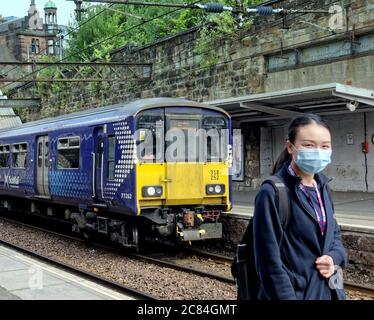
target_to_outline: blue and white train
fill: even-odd
[[[105,234],[112,240],[128,247],[138,246],[140,238],[177,239],[185,241],[220,238],[222,234],[221,213],[231,209],[231,179],[229,174],[231,139],[231,133],[220,144],[230,152],[221,152],[222,156],[213,156],[211,146],[206,146],[208,156],[205,161],[180,158],[176,161],[167,162],[164,152],[170,142],[165,141],[162,152],[155,152],[149,157],[138,157],[137,145],[147,132],[156,133],[156,129],[166,132],[175,128],[182,130],[210,129],[231,131],[231,121],[229,115],[221,109],[183,99],[163,98],[140,99],[129,103],[97,108],[48,119],[27,123],[14,128],[0,131],[0,204],[6,209],[22,211],[26,214],[45,215],[70,221],[74,231],[88,235],[93,232]],[[134,132],[141,132],[137,140]]]

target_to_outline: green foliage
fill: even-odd
[[[190,10],[182,9],[156,19],[150,22],[142,24],[145,21],[175,10],[174,8],[126,5],[116,4],[118,5],[85,5],[86,12],[82,16],[82,21],[73,23],[69,28],[72,32],[80,23],[81,27],[79,29],[71,33],[68,38],[68,46],[66,53],[70,60],[88,60],[94,58],[108,58],[108,53],[112,50],[128,44],[143,45],[174,33],[182,31],[199,24],[203,22],[205,18],[205,14],[200,10]],[[184,0],[174,0],[173,3],[186,3]],[[169,3],[169,0],[158,0],[157,2]],[[109,41],[103,41],[108,38],[112,38]],[[187,3],[191,3],[195,1],[189,0]],[[94,15],[98,15],[89,21]],[[134,27],[140,24],[142,26]]]
[[[245,17],[241,20],[239,16],[235,16],[231,13],[226,11],[220,14],[208,14],[207,21],[211,22],[202,28],[195,53],[201,57],[199,59],[203,67],[214,67],[218,62],[220,57],[219,48],[228,40],[233,40],[240,30],[248,30],[252,25],[253,19],[249,17]],[[249,0],[245,1],[235,0],[218,0],[217,2],[237,8],[253,6],[264,2],[262,0]]]
[[[68,47],[65,53],[67,56],[71,56],[69,60],[82,61],[86,61],[96,57],[102,58],[106,54],[104,53],[122,45],[121,37],[116,37],[98,46],[92,46],[94,43],[111,36],[121,31],[121,17],[117,14],[113,14],[113,11],[105,10],[99,14],[105,6],[85,6],[87,11],[83,14],[81,24],[85,21],[90,20],[75,32],[70,32],[79,25],[76,22],[68,28],[70,33],[68,37]]]
[[[66,53],[70,60],[88,60],[94,58],[108,58],[108,53],[112,50],[128,44],[138,45],[144,45],[159,39],[188,29],[195,26],[201,25],[209,21],[215,23],[216,27],[203,28],[199,45],[198,51],[202,52],[221,39],[234,36],[239,26],[239,20],[229,12],[218,14],[208,14],[199,9],[185,9],[177,10],[173,8],[113,4],[111,5],[85,5],[85,11],[80,22],[81,27],[69,35]],[[211,1],[205,0],[198,3],[217,2],[239,8],[259,4],[264,0],[219,0]],[[195,3],[195,0],[173,0],[175,4]],[[139,26],[139,24],[166,13],[166,15]],[[242,28],[250,27],[251,19],[246,19]],[[78,21],[70,26],[70,32],[78,26]],[[158,3],[170,3],[170,0],[157,0]],[[108,37],[111,40],[105,41]]]

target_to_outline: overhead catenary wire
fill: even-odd
[[[242,56],[238,58],[233,59],[229,59],[216,64],[215,66],[219,66],[223,65],[237,61],[248,59],[258,56],[261,53],[253,53],[248,55]],[[333,34],[335,35],[330,34],[316,38],[312,41],[322,41],[326,39],[338,36],[338,37],[343,35],[347,32],[346,31],[342,31],[338,33]],[[206,69],[210,68],[210,66],[196,66],[198,67],[188,68],[188,72]],[[360,31],[360,30],[364,31],[374,27],[374,25],[371,25],[356,29],[356,31]],[[299,46],[301,45],[306,46],[310,44],[312,42],[309,40],[296,44]],[[283,49],[284,50],[289,50],[294,49],[295,45],[291,45],[289,46],[277,49],[279,50]],[[212,47],[214,48],[209,48],[209,51],[215,50],[219,47]],[[161,67],[159,68],[155,68],[152,70],[157,71],[158,71],[162,69]],[[193,59],[197,56],[201,55],[201,53],[192,56]],[[169,56],[165,57],[168,58]]]
[[[142,22],[138,24],[120,32],[114,35],[99,41],[93,44],[86,47],[85,49],[89,49],[94,46],[96,46],[106,42],[127,32],[139,27],[146,23],[147,23],[164,16],[172,13],[176,11],[197,5],[201,1],[197,1],[187,5],[180,6],[175,10],[160,15],[156,17]],[[263,15],[270,15],[270,8],[265,6],[261,7],[253,8],[248,8],[247,10],[254,12],[254,10]],[[293,10],[292,13],[301,12],[304,14],[315,12],[322,13],[320,12],[327,13],[327,11],[315,10]],[[17,82],[28,76],[40,71],[45,68],[43,68],[36,70],[27,75],[20,78],[11,83]],[[223,7],[219,6],[215,7],[215,9],[211,6],[210,9],[212,11],[218,11]],[[279,10],[286,12],[285,9],[272,9],[274,13],[280,12]],[[70,56],[61,59],[58,63],[70,57]],[[7,84],[3,88],[8,86],[11,84]],[[207,4],[206,6],[212,5],[213,4]],[[99,1],[91,1],[94,2],[101,2]],[[131,3],[128,0],[127,4]],[[103,0],[102,2],[108,2]]]
[[[279,19],[266,24],[261,24],[254,32],[259,33],[274,27],[282,23],[281,19]],[[193,55],[192,58],[198,57],[212,51],[222,48],[222,44],[218,43],[216,46],[211,46],[206,50]],[[324,39],[331,37],[338,36],[342,35],[346,33],[346,30],[341,32],[334,32],[333,35],[330,31],[328,35],[319,37],[315,39],[316,41]],[[245,38],[254,33],[252,31],[248,34],[246,32],[242,34],[238,33],[238,36],[234,37],[231,41],[240,41]],[[254,57],[258,55],[258,53],[247,55],[246,56],[234,59],[230,59],[226,62],[217,64],[217,65],[221,65],[226,63],[244,59],[245,58],[250,58]],[[294,15],[292,19],[296,20],[301,17],[306,15],[310,13],[304,12],[306,13],[302,13]],[[291,45],[286,47],[280,47],[279,50],[291,50],[295,45]],[[369,28],[374,26],[374,25],[370,25],[362,28],[356,29],[356,31],[365,30]],[[192,70],[198,70],[202,69],[209,68],[209,66],[205,66],[201,67],[197,67]],[[311,41],[307,40],[298,44],[299,45],[306,45]],[[172,56],[174,56],[171,54],[163,57],[166,59]],[[192,42],[196,39],[192,38],[186,42]],[[154,68],[153,71],[158,71],[158,68]],[[275,3],[278,1],[272,1]],[[352,2],[349,3],[352,4]]]
[[[109,1],[112,3],[132,4],[135,3],[139,5],[146,5],[144,4],[165,6],[171,5],[176,6],[181,9],[185,8],[185,5],[179,4],[162,4],[146,2],[130,1],[125,0],[126,2],[122,1],[112,0]],[[300,17],[301,16],[312,13],[328,13],[328,11],[326,10],[293,10],[292,13],[296,14],[296,15],[295,19]],[[267,7],[271,4],[277,3],[279,1],[273,1],[271,2],[267,2],[265,6],[253,7],[248,8],[247,10],[251,11],[255,10],[259,10],[263,12],[261,8]],[[93,0],[95,1],[90,1],[93,2],[109,2],[105,0]],[[218,47],[209,48],[208,52],[209,51],[214,50],[220,47],[221,46],[216,46]],[[248,35],[247,34],[235,40],[239,41]],[[190,6],[194,6],[201,1],[197,1],[197,2],[190,4]],[[203,52],[193,56],[197,56],[202,55],[205,53]],[[274,9],[276,13],[277,11],[279,9]],[[281,10],[286,11],[285,9],[281,9]],[[217,4],[217,5],[221,6],[221,4]],[[266,12],[269,12],[268,8]],[[70,1],[74,1],[72,0],[67,0]],[[213,4],[209,4],[207,5],[211,5]],[[264,26],[267,27],[267,25]]]
[[[203,10],[208,13],[221,13],[225,11],[229,11],[233,13],[240,14],[238,13],[247,14],[256,14],[264,16],[267,16],[275,14],[283,14],[306,13],[323,13],[327,14],[331,13],[327,10],[312,10],[294,9],[274,8],[271,6],[267,5],[258,6],[254,8],[238,8],[220,3],[211,3],[203,4],[197,3],[201,1],[199,1],[191,6],[187,4],[163,3],[140,1],[116,0],[78,0],[80,1],[72,0],[67,1],[73,1],[77,3],[88,2],[107,3],[128,5],[141,6],[152,6],[161,7],[180,8],[199,9]]]
[[[151,22],[158,19],[176,12],[184,8],[178,8],[173,10],[172,10],[149,19],[141,22],[137,24],[119,32],[114,35],[108,37],[92,44],[83,49],[85,49],[86,50],[104,43],[114,38],[122,35],[130,31],[140,27],[147,23]],[[31,72],[13,81],[0,88],[3,89],[9,86],[14,83],[21,82],[19,81],[42,70],[48,67],[43,67],[39,69]],[[65,57],[56,62],[56,64],[65,60],[71,57],[73,55],[72,54],[70,55]],[[190,4],[189,5],[191,6],[201,1],[196,1]],[[74,54],[81,53],[81,51],[75,51]]]

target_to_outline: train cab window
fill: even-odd
[[[167,141],[166,162],[194,162],[199,161],[199,156],[200,156],[198,147],[200,142],[199,135],[201,116],[189,115],[186,114],[182,115],[168,115],[168,122],[166,138]]]
[[[0,145],[0,168],[5,168],[9,167],[10,153],[10,149],[9,145]]]
[[[27,164],[27,143],[22,143],[18,144],[13,144],[12,147],[12,160],[13,168],[26,168]]]
[[[114,180],[115,162],[115,136],[108,136],[107,143],[108,144],[107,151],[107,179],[110,180]]]
[[[57,169],[75,169],[79,168],[80,164],[80,137],[67,137],[58,139],[57,152],[58,150],[58,158]]]
[[[206,157],[208,162],[214,162],[223,161],[226,157],[227,153],[228,137],[227,126],[226,121],[223,117],[217,116],[208,116],[203,118],[203,128],[206,133]]]
[[[163,137],[164,131],[164,116],[159,114],[145,113],[138,116],[137,135],[137,156],[140,161],[145,162],[163,162],[164,156],[164,141]]]

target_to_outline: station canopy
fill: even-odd
[[[374,90],[370,90],[342,84],[338,83],[332,83],[320,85],[265,93],[235,97],[213,101],[209,101],[208,104],[216,106],[225,110],[229,113],[236,124],[251,122],[267,121],[291,118],[306,112],[310,112],[318,114],[322,116],[342,114],[351,112],[348,107],[356,106],[354,112],[365,112],[374,111]]]

